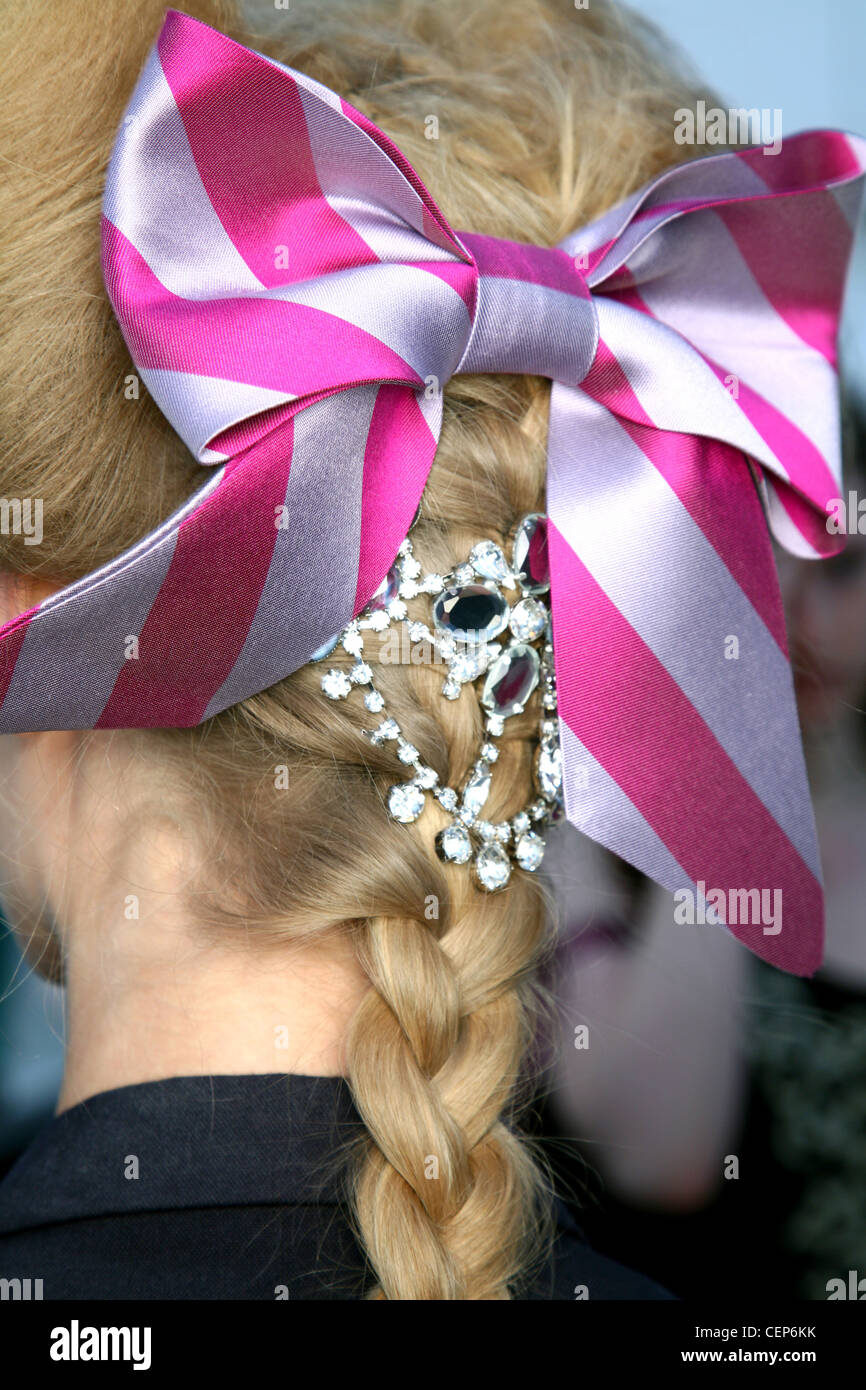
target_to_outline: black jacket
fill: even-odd
[[[274,1075],[181,1077],[123,1087],[96,1095],[51,1119],[0,1184],[0,1279],[40,1279],[45,1300],[104,1299],[359,1299],[372,1279],[346,1219],[335,1153],[364,1129],[343,1078]],[[590,1299],[663,1299],[672,1297],[653,1282],[597,1254],[587,1245],[564,1204],[557,1204],[559,1228],[553,1256],[526,1296],[533,1299],[574,1299],[585,1284]]]

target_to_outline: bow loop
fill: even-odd
[[[591,267],[586,277],[597,299],[601,337],[622,372],[615,385],[601,366],[583,388],[636,423],[646,416],[658,427],[725,440],[760,465],[759,482],[773,533],[783,546],[804,557],[836,553],[840,541],[826,530],[827,504],[841,486],[836,337],[866,163],[866,141],[834,131],[813,131],[790,137],[776,155],[754,150],[710,157],[669,171],[591,227],[569,236],[562,245],[572,253],[580,246]]]
[[[171,10],[130,101],[108,171],[103,212],[103,271],[108,292],[133,357],[150,393],[201,463],[224,462],[323,395],[364,383],[401,382],[415,390],[450,379],[471,331],[478,272],[433,202],[390,140],[328,89],[239,45],[189,17]],[[419,335],[419,320],[431,329]]]

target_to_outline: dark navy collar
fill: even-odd
[[[125,1086],[98,1094],[51,1118],[0,1184],[0,1234],[47,1224],[114,1213],[193,1208],[297,1203],[338,1204],[343,1194],[342,1177],[352,1148],[366,1133],[345,1078],[277,1074],[186,1076]]]

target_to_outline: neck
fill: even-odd
[[[151,764],[137,743],[112,731],[87,734],[66,731],[24,735],[0,741],[0,842],[4,907],[33,965],[62,953],[66,986],[67,1059],[58,1108],[60,1112],[101,1091],[178,1075],[296,1073],[345,1075],[345,1041],[350,1019],[369,986],[348,932],[335,922],[312,932],[309,922],[289,921],[209,929],[195,910],[203,888],[227,898],[232,889],[216,847],[190,831],[195,812],[175,807],[176,794],[147,774]]]
[[[367,985],[348,959],[289,944],[263,950],[258,942],[245,940],[233,949],[195,951],[181,945],[161,959],[123,961],[113,952],[71,951],[67,966],[68,1047],[58,1113],[103,1090],[180,1075],[271,1073],[275,1072],[338,1075],[345,1073],[345,1037],[349,1021]]]
[[[290,1073],[345,1075],[345,1040],[349,1022],[368,985],[348,935],[334,930],[313,939],[299,937],[298,924],[285,923],[279,939],[243,925],[217,933],[185,916],[182,872],[168,845],[150,843],[146,857],[139,853],[109,874],[89,878],[73,896],[62,933],[67,981],[67,1057],[58,1113],[103,1090],[180,1075]]]

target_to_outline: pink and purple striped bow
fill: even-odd
[[[730,930],[760,955],[789,971],[808,974],[820,964],[824,923],[820,868],[769,531],[798,556],[827,555],[840,543],[826,531],[826,503],[840,488],[835,339],[844,280],[866,167],[866,141],[827,130],[797,135],[773,158],[754,148],[679,165],[553,249],[452,230],[400,150],[364,116],[325,87],[171,10],[129,104],[112,156],[104,198],[103,261],[106,286],[139,375],[210,477],[178,512],[128,552],[12,621],[0,633],[0,731],[192,725],[289,675],[366,604],[385,576],[412,522],[438,442],[444,386],[455,373],[529,373],[551,378],[548,496],[552,601],[567,818],[669,889],[783,892],[783,930],[727,920]],[[138,636],[138,659],[127,660],[129,635]]]

